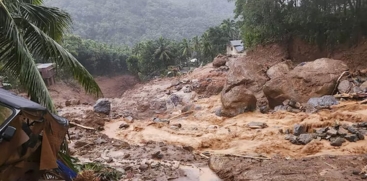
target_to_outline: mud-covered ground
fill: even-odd
[[[366,164],[367,140],[360,140],[356,142],[345,142],[339,147],[331,146],[329,141],[315,139],[306,145],[294,145],[285,139],[287,130],[293,130],[294,124],[301,124],[307,127],[310,133],[313,129],[341,124],[349,125],[367,121],[367,105],[359,104],[355,101],[342,101],[340,104],[313,114],[280,111],[263,114],[258,111],[239,115],[232,118],[226,118],[217,116],[216,112],[221,105],[220,96],[208,91],[220,88],[224,81],[221,77],[225,76],[225,72],[216,70],[209,66],[205,66],[187,76],[172,78],[159,79],[143,84],[138,84],[125,92],[121,97],[111,98],[112,110],[109,116],[94,113],[92,105],[81,105],[62,106],[59,113],[68,118],[71,122],[86,126],[92,127],[96,130],[89,130],[79,127],[72,127],[70,145],[73,155],[78,157],[82,162],[98,162],[111,166],[123,173],[122,180],[176,180],[180,181],[201,180],[220,180],[218,176],[225,180],[360,180],[362,175],[356,172],[361,171]],[[187,80],[203,85],[209,89],[185,91],[185,86],[194,84],[184,83],[180,90],[171,87],[179,82],[187,82]],[[162,109],[160,103],[168,100],[173,93],[183,98],[180,104]],[[252,129],[247,125],[252,122],[264,123],[268,126],[261,129]],[[159,118],[160,121],[153,122],[153,118]]]

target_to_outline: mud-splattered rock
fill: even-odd
[[[349,93],[352,87],[352,83],[350,82],[348,81],[350,80],[344,80],[340,82],[338,86],[338,89],[339,93]]]
[[[329,127],[327,133],[327,135],[334,136],[335,136],[339,133],[338,132],[335,128],[331,127]]]
[[[348,133],[345,137],[345,139],[349,141],[350,142],[355,142],[359,140],[358,136],[357,135]]]
[[[270,107],[274,107],[282,104],[283,100],[290,99],[296,100],[299,102],[305,102],[312,97],[315,97],[332,94],[336,83],[336,81],[342,72],[348,70],[348,66],[339,60],[328,59],[326,58],[322,58],[314,61],[305,63],[305,65],[296,67],[287,74],[283,76],[272,79],[266,83],[263,90],[269,102]]]
[[[99,99],[93,107],[94,112],[98,113],[102,113],[108,115],[110,114],[111,108],[111,102],[109,100],[103,99]]]
[[[303,145],[305,145],[312,141],[313,139],[313,135],[311,134],[301,134],[298,138],[298,142]]]
[[[294,124],[293,133],[295,136],[298,136],[302,134],[306,133],[307,129],[306,127],[302,125],[296,124],[295,126]]]
[[[229,59],[228,58],[228,57],[221,54],[218,55],[218,56],[214,58],[213,62],[213,66],[215,67],[219,67],[224,66]]]
[[[125,123],[121,123],[123,124],[120,124],[119,129],[126,129],[130,127],[130,125]]]
[[[252,129],[262,129],[268,127],[266,123],[262,122],[251,122],[247,124],[248,127]]]
[[[338,135],[339,135],[343,137],[347,135],[348,133],[348,131],[342,127],[339,127],[338,132],[337,131]]]
[[[257,100],[253,93],[250,90],[246,89],[245,85],[240,85],[228,90],[228,92],[224,91],[222,91],[221,101],[222,103],[222,108],[221,115],[223,116],[232,117],[243,113],[247,111],[252,111],[256,109],[256,106]]]
[[[336,138],[330,140],[330,145],[333,146],[342,146],[342,145],[345,141],[345,139],[340,137],[336,137]]]
[[[326,96],[318,97],[310,98],[307,103],[307,104],[312,106],[315,107],[328,107],[330,106],[339,104],[339,102],[334,96],[328,95],[324,95]]]
[[[269,78],[271,79],[282,76],[288,73],[292,68],[292,62],[288,60],[288,61],[281,62],[269,68],[266,73]]]

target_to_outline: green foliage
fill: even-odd
[[[175,65],[180,67],[185,66],[189,66],[189,60],[195,58],[199,61],[196,64],[197,67],[200,63],[207,63],[213,60],[214,57],[220,53],[225,53],[227,43],[231,40],[238,39],[240,36],[238,23],[233,20],[227,19],[222,22],[219,26],[209,28],[201,37],[197,36],[191,39],[184,39],[181,41],[177,41],[166,39],[162,37],[158,39],[141,42],[135,45],[131,50],[133,55],[127,59],[127,65],[130,72],[139,76],[141,80],[149,79],[154,76],[165,75],[169,66]]]
[[[103,42],[122,44],[132,46],[139,42],[147,40],[156,39],[162,36],[168,39],[181,40],[184,38],[191,38],[202,33],[210,27],[219,24],[221,20],[232,17],[233,15],[234,3],[229,3],[224,0],[164,0],[136,0],[132,1],[122,0],[110,0],[106,1],[94,0],[47,0],[46,4],[52,6],[58,7],[70,13],[74,22],[73,29],[73,33],[85,38]]]
[[[2,65],[1,72],[5,71],[16,77],[29,94],[32,100],[38,102],[55,113],[55,109],[46,86],[36,66],[34,59],[41,59],[50,61],[55,63],[62,67],[69,69],[75,79],[85,88],[86,92],[95,94],[97,96],[102,94],[100,89],[86,69],[68,52],[61,46],[58,42],[71,21],[68,14],[55,8],[50,8],[42,5],[41,1],[31,1],[21,0],[17,1],[9,0],[0,0],[0,63]]]
[[[93,75],[105,75],[124,74],[128,73],[128,69],[126,61],[130,55],[130,51],[128,47],[109,45],[105,43],[100,43],[93,40],[89,40],[83,39],[78,36],[72,35],[67,35],[63,41],[63,45],[73,56],[77,58],[82,65]]]
[[[242,32],[242,38],[247,46],[252,46],[263,43],[281,40],[294,36],[300,37],[311,43],[316,43],[321,46],[332,46],[337,44],[349,42],[354,42],[367,33],[367,1],[359,0],[283,0],[236,0],[236,7],[235,12],[240,21]]]

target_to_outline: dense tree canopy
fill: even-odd
[[[333,45],[341,43],[352,42],[367,34],[367,1],[363,0],[236,0],[236,7],[235,11],[236,15],[240,20],[242,27],[242,37],[246,45],[250,46],[271,41],[276,41],[295,36],[300,37],[311,43],[316,43],[320,45]]]
[[[106,1],[94,0],[47,0],[46,4],[52,6],[58,7],[70,13],[74,22],[73,29],[73,33],[79,35],[84,38],[117,44],[122,44],[132,46],[139,42],[144,40],[157,39],[162,36],[169,39],[180,40],[184,38],[190,38],[202,34],[207,28],[219,24],[222,20],[233,16],[234,3],[229,3],[224,0],[130,0],[110,0]]]

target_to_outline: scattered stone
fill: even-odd
[[[194,105],[190,104],[185,106],[181,109],[182,114],[183,113],[187,112],[191,110],[193,106]]]
[[[153,118],[153,122],[160,123],[168,123],[169,125],[170,121],[168,120],[156,118]]]
[[[343,137],[347,135],[348,133],[348,131],[342,127],[339,127],[338,131],[338,135],[342,136]]]
[[[128,154],[125,154],[123,158],[126,159],[130,157],[132,155]]]
[[[330,106],[339,104],[338,100],[333,96],[331,95],[324,95],[326,96],[318,97],[310,98],[307,103],[307,104],[317,108],[325,107],[329,107]]]
[[[248,127],[252,129],[262,129],[268,127],[266,123],[260,122],[251,122],[247,124]]]
[[[144,163],[145,164],[141,164],[139,167],[139,170],[142,172],[146,172],[144,171],[148,170],[149,166],[148,165]]]
[[[355,142],[359,140],[358,136],[357,135],[348,133],[344,138],[350,142]]]
[[[327,133],[327,135],[334,136],[335,136],[339,133],[338,132],[335,128],[331,127],[329,127]]]
[[[248,89],[246,89],[246,85],[245,84],[241,84],[230,89],[229,88],[222,91],[221,97],[222,107],[221,115],[229,117],[233,117],[248,111],[253,111],[257,108],[256,107],[257,100],[253,92]]]
[[[344,80],[340,82],[338,86],[338,89],[339,93],[343,94],[344,93],[349,93],[352,87],[352,83],[350,82],[348,81],[350,80]]]
[[[345,141],[345,139],[340,137],[336,137],[335,139],[331,140],[330,145],[333,146],[342,146],[342,145]]]
[[[305,145],[312,141],[313,139],[313,135],[311,134],[301,134],[298,138],[298,142],[301,144]]]
[[[326,126],[325,128],[321,128],[316,130],[317,135],[318,134],[322,134],[327,132],[328,130],[328,129]]]
[[[209,125],[207,129],[212,130],[218,129],[220,127],[217,125],[210,125],[210,127]]]
[[[183,85],[177,85],[176,87],[176,91],[180,91],[183,87]]]
[[[183,146],[183,149],[188,151],[191,152],[195,149],[191,146]]]
[[[284,138],[287,140],[288,140],[293,144],[298,144],[297,136],[296,136],[289,134]]]
[[[307,132],[307,128],[306,127],[302,125],[296,124],[295,126],[294,124],[293,134],[296,136],[298,136],[302,134]]]
[[[174,94],[173,93],[170,97],[170,99],[175,106],[177,106],[181,101],[180,97],[178,95]]]
[[[152,158],[155,159],[162,159],[163,157],[163,153],[162,155],[160,151],[157,152],[153,154],[152,153]]]
[[[102,137],[98,137],[95,141],[95,144],[99,144],[106,143],[108,142],[106,140],[101,138]]]
[[[176,130],[181,128],[182,126],[179,122],[178,124],[174,124],[170,126],[171,129],[175,129]]]
[[[181,83],[186,84],[190,82],[190,80],[186,78],[185,78],[181,80]]]
[[[353,175],[359,175],[360,173],[360,171],[355,170],[351,173],[353,173]]]
[[[112,163],[113,161],[114,160],[110,157],[105,160],[107,164],[108,163]]]
[[[125,123],[121,123],[123,124],[120,124],[119,129],[126,129],[130,127],[130,125]]]
[[[216,116],[221,117],[221,112],[222,108],[220,107],[216,109],[215,114]]]
[[[367,127],[367,122],[361,122],[363,123],[358,123],[357,126],[360,127]]]
[[[266,105],[262,106],[260,106],[259,109],[262,114],[265,114],[269,112],[270,108]]]
[[[358,131],[357,136],[359,139],[360,140],[364,140],[365,139],[364,135],[359,132]]]
[[[135,122],[134,121],[133,117],[129,116],[125,118],[124,118],[127,122],[131,123]]]
[[[350,133],[355,134],[359,133],[358,132],[358,130],[352,126],[348,126],[347,129]]]
[[[183,87],[183,91],[184,93],[188,93],[192,92],[192,91],[191,87],[187,85],[188,86]]]
[[[102,113],[108,115],[110,114],[111,108],[111,104],[109,100],[101,99],[99,99],[93,107],[94,111],[94,112],[98,113]]]

